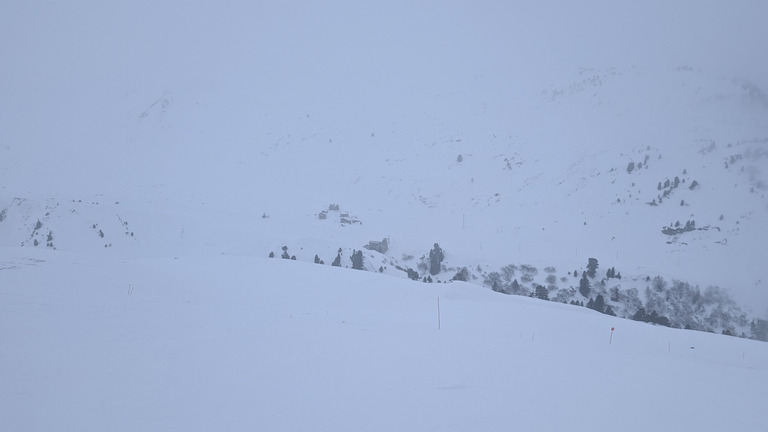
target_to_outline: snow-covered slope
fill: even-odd
[[[442,283],[467,266],[471,285],[455,284],[449,289],[478,293],[492,274],[509,265],[529,265],[537,271],[524,289],[532,293],[538,283],[559,294],[578,296],[579,277],[590,257],[600,260],[595,286],[610,267],[625,277],[608,279],[602,290],[607,302],[611,287],[642,294],[655,276],[688,282],[704,293],[711,284],[730,291],[749,317],[736,326],[713,325],[704,329],[748,334],[750,319],[768,316],[768,272],[760,251],[768,243],[766,187],[768,164],[768,63],[754,48],[768,38],[762,1],[727,5],[717,2],[553,2],[528,6],[495,2],[388,2],[374,5],[357,2],[201,2],[181,8],[166,2],[75,2],[59,5],[19,2],[0,5],[0,241],[11,268],[41,253],[48,264],[114,268],[126,263],[154,262],[148,275],[179,258],[191,267],[227,256],[246,257],[220,264],[226,268],[256,261],[273,280],[292,263],[260,260],[285,251],[299,261],[332,263],[340,248],[342,265],[351,267],[350,255],[372,241],[389,240],[386,254],[365,250],[365,269],[382,275],[351,276],[320,267],[301,274],[317,286],[343,285],[336,276],[433,293],[444,288],[394,281],[410,268],[427,278],[424,258],[436,242],[446,252],[442,271],[433,278]],[[553,326],[563,327],[568,314],[591,316],[589,311],[487,293],[476,295],[506,304],[536,305],[552,313]],[[93,291],[96,286],[55,271],[65,289]],[[638,307],[612,302],[620,316],[632,316]],[[27,283],[14,277],[1,287],[16,291]],[[237,302],[223,293],[219,302]]]
[[[516,296],[504,296],[467,283],[426,284],[390,277],[293,261],[227,255],[203,257],[116,260],[60,251],[0,249],[0,383],[0,430],[159,431],[236,430],[443,431],[531,429],[536,430],[757,430],[768,422],[764,406],[764,385],[768,377],[768,343],[661,327],[606,316],[590,310]]]
[[[614,6],[596,4],[523,7],[488,3],[360,5],[343,1],[325,6],[231,3],[177,9],[163,4],[94,6],[77,3],[59,11],[29,3],[3,6],[2,78],[0,173],[2,177],[0,239],[4,246],[53,245],[56,249],[129,256],[224,252],[262,256],[288,244],[300,260],[332,259],[338,247],[351,250],[388,236],[391,260],[424,255],[436,241],[448,252],[447,265],[492,270],[513,262],[556,267],[563,273],[582,268],[589,256],[636,278],[656,275],[729,289],[757,315],[766,314],[768,278],[758,252],[767,241],[766,160],[768,104],[765,61],[747,49],[766,34],[758,19],[763,4],[672,6],[661,3]],[[340,227],[341,216],[319,221],[317,215],[334,203],[357,222]],[[692,220],[697,230],[669,235],[661,231]],[[681,187],[658,187],[678,177]],[[719,30],[701,24],[716,19]]]

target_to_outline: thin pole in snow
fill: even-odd
[[[614,330],[614,326],[613,328],[612,326],[609,340],[609,344],[612,344],[612,337]]]
[[[441,328],[441,321],[440,310],[440,306],[439,297],[437,297],[437,303],[438,321],[438,330],[442,329]]]

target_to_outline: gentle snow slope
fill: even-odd
[[[19,431],[56,430],[101,431],[316,430],[320,431],[613,430],[759,430],[768,423],[765,407],[765,384],[768,380],[768,344],[712,334],[663,328],[602,315],[582,308],[495,293],[466,283],[424,284],[374,274],[286,260],[221,255],[207,258],[111,260],[58,251],[0,249],[0,430]]]

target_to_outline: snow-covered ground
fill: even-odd
[[[596,285],[612,266],[625,277],[604,287],[643,292],[655,276],[728,290],[750,319],[768,317],[768,270],[762,252],[768,241],[768,58],[757,49],[768,37],[765,2],[557,1],[525,5],[514,2],[364,2],[202,1],[180,7],[170,2],[141,0],[132,2],[0,3],[0,325],[3,429],[211,429],[213,425],[265,429],[499,430],[515,423],[552,430],[655,425],[706,429],[762,426],[758,383],[765,380],[765,343],[654,327],[570,306],[496,294],[481,286],[488,275],[508,265],[529,265],[539,272],[526,288],[547,284],[551,294],[576,288],[589,257],[600,260]],[[427,277],[422,259],[437,242],[445,253],[440,283],[467,266],[471,283],[415,284],[406,279],[408,267]],[[341,248],[341,267],[351,267],[351,253],[385,237],[390,245],[385,255],[365,250],[365,273],[329,267]],[[443,329],[435,331],[436,297],[444,308]],[[298,261],[265,258],[284,249]],[[611,326],[617,327],[612,346],[605,345]]]
[[[362,430],[464,431],[469,430],[756,430],[766,424],[765,385],[768,380],[768,344],[734,337],[666,328],[609,317],[590,310],[516,296],[505,296],[467,283],[425,284],[386,276],[295,261],[225,255],[200,258],[160,258],[119,261],[65,252],[1,250],[0,266],[0,383],[0,429],[11,431],[72,430],[84,431],[297,430],[357,431]]]

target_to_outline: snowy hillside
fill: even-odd
[[[606,316],[590,310],[516,296],[503,296],[467,283],[424,284],[396,278],[293,261],[236,256],[142,259],[119,261],[59,251],[27,250],[24,256],[4,248],[0,260],[0,343],[4,347],[0,356],[0,430],[158,431],[225,430],[443,431],[560,430],[759,430],[768,420],[764,407],[764,386],[768,378],[768,344],[745,339],[659,327]]]
[[[260,352],[242,345],[268,331],[275,358],[258,358],[264,368],[276,368],[287,355],[316,357],[316,368],[305,372],[307,405],[332,381],[316,382],[320,370],[336,378],[353,363],[340,363],[336,355],[365,361],[381,357],[380,347],[361,341],[367,329],[391,347],[402,340],[401,354],[372,364],[397,366],[377,378],[382,382],[343,385],[336,399],[354,405],[356,391],[376,393],[375,403],[362,408],[365,418],[405,394],[423,404],[425,388],[448,391],[451,408],[484,398],[524,401],[499,389],[514,387],[517,377],[484,374],[503,368],[533,333],[569,330],[516,366],[551,378],[560,365],[551,359],[571,358],[573,346],[581,363],[566,366],[570,395],[583,405],[572,413],[598,408],[575,393],[594,384],[595,395],[617,395],[623,385],[600,376],[633,380],[623,366],[655,365],[635,382],[647,389],[631,407],[646,406],[652,383],[675,382],[688,385],[659,396],[659,407],[687,395],[698,371],[723,381],[712,388],[743,389],[728,421],[758,424],[746,414],[758,398],[751,373],[764,373],[746,348],[761,346],[704,332],[768,339],[768,267],[761,251],[768,244],[768,59],[756,48],[767,39],[764,2],[196,2],[182,8],[167,1],[42,4],[35,1],[0,4],[0,290],[3,326],[19,330],[0,334],[14,349],[7,377],[16,387],[2,395],[18,413],[16,424],[32,430],[25,415],[33,404],[54,405],[27,392],[70,377],[67,363],[41,377],[53,365],[41,357],[28,370],[17,369],[40,352],[19,345],[29,331],[40,337],[39,350],[50,350],[60,332],[76,346],[64,354],[100,352],[99,341],[119,336],[104,357],[131,352],[138,370],[127,369],[126,362],[113,363],[125,375],[109,379],[114,389],[136,381],[135,387],[106,409],[102,426],[130,415],[127,405],[153,418],[134,426],[190,423],[212,393],[161,421],[136,401],[154,385],[149,377],[171,379],[174,388],[155,399],[167,406],[175,395],[195,393],[222,377],[213,371],[191,385],[186,378],[209,361],[221,366],[235,362],[219,391],[229,390]],[[433,334],[432,315],[421,316],[422,306],[400,312],[404,321],[391,329],[386,312],[407,303],[454,297],[467,326]],[[248,403],[269,401],[273,419],[251,418],[248,424],[306,429],[286,422],[282,413],[294,399],[267,398],[302,365],[294,363]],[[437,384],[425,365],[447,362],[443,373],[454,374],[464,362],[484,373]],[[637,337],[618,353],[600,347],[608,327],[628,329]],[[208,338],[217,352],[235,352],[245,357],[205,355],[174,375],[165,368],[206,351],[191,339]],[[34,317],[53,309],[71,327],[35,327]],[[274,318],[252,327],[244,305],[263,299],[254,311]],[[435,429],[467,430],[458,409]],[[425,430],[436,417],[420,410],[406,429]],[[321,319],[324,294],[333,295],[338,315]],[[91,316],[98,329],[94,341],[69,332],[89,326]],[[622,317],[703,331],[681,332],[623,319]],[[105,358],[94,358],[95,376],[111,375]],[[626,416],[625,394],[606,404]],[[595,368],[600,355],[618,355],[606,370]],[[367,354],[339,346],[339,340],[368,349]],[[377,413],[382,429],[402,429]],[[336,344],[340,351],[324,351],[317,340]],[[136,301],[147,289],[158,302]],[[351,333],[340,322],[365,322]],[[384,392],[386,382],[413,382]],[[703,343],[715,357],[697,357]],[[187,301],[201,305],[193,311],[181,309]],[[167,337],[184,337],[159,350]],[[220,405],[220,415],[240,408]],[[485,429],[501,429],[498,417]]]
[[[4,246],[44,247],[124,257],[178,255],[221,252],[262,256],[288,245],[299,260],[312,261],[316,255],[329,264],[340,247],[348,252],[385,237],[390,241],[389,267],[414,267],[403,257],[426,255],[436,241],[445,249],[447,267],[469,267],[477,278],[510,264],[557,268],[558,279],[583,268],[589,258],[599,259],[602,271],[614,267],[625,276],[687,281],[703,290],[712,284],[727,290],[756,317],[768,314],[768,276],[759,250],[768,241],[766,187],[768,108],[766,64],[745,49],[766,34],[756,17],[764,8],[758,1],[725,10],[712,4],[676,9],[653,4],[612,9],[590,5],[576,11],[567,3],[551,14],[547,9],[484,4],[362,7],[342,2],[326,8],[235,4],[224,7],[192,7],[180,11],[161,4],[92,8],[79,3],[65,10],[40,9],[33,4],[3,6],[4,37],[3,53],[8,65],[3,71],[2,117],[0,240]],[[731,31],[714,32],[700,22],[713,16]],[[322,221],[318,216],[334,203],[341,211]],[[369,269],[378,269],[385,262],[374,257]],[[593,16],[598,9],[610,20]],[[546,30],[556,23],[561,33]]]

